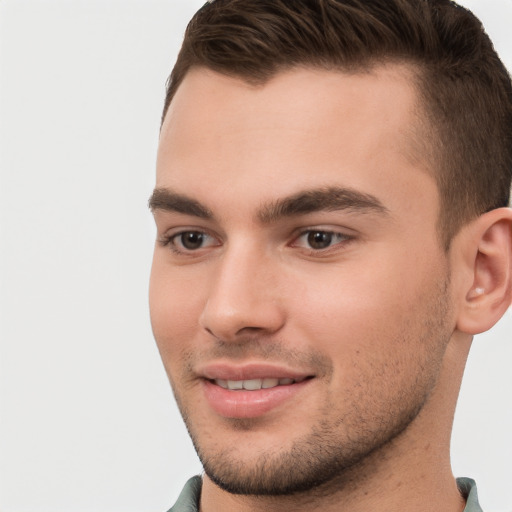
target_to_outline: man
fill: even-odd
[[[192,19],[168,86],[158,155],[156,188],[149,202],[158,227],[150,289],[150,305],[154,335],[181,411],[206,473],[190,480],[172,511],[370,511],[480,511],[474,481],[453,478],[449,457],[450,435],[456,400],[473,335],[491,328],[510,306],[512,291],[512,210],[508,208],[512,173],[512,84],[481,26],[470,12],[446,0],[216,0],[205,5]]]

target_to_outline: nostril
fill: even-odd
[[[264,331],[265,329],[262,327],[256,327],[248,326],[240,329],[239,330],[237,333],[238,334],[242,334],[247,333],[251,334],[252,333],[260,333]]]

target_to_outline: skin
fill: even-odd
[[[439,211],[439,196],[427,162],[413,150],[411,135],[417,128],[418,99],[406,66],[392,65],[360,75],[300,68],[280,74],[261,87],[203,69],[191,70],[180,87],[163,124],[157,164],[157,190],[152,207],[158,231],[150,284],[151,318],[155,337],[178,403],[206,470],[201,500],[201,511],[290,510],[375,510],[461,511],[464,507],[449,466],[449,441],[454,408],[472,333],[480,319],[461,315],[474,283],[474,254],[481,235],[492,222],[473,225],[456,238],[449,254],[442,249],[436,227]],[[205,390],[205,368],[221,364],[233,368],[268,365],[309,377],[291,397],[264,413],[226,416],[213,408]],[[309,191],[353,190],[359,199],[371,197],[373,206],[345,202],[342,207],[285,212],[275,206]],[[332,240],[322,250],[310,242],[326,236]],[[472,300],[484,300],[480,291]]]

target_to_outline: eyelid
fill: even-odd
[[[203,253],[205,249],[220,246],[221,244],[219,237],[214,235],[206,229],[197,227],[185,227],[181,226],[178,228],[173,228],[168,230],[163,234],[158,237],[158,242],[164,247],[168,247],[174,254],[186,256],[198,256]],[[177,244],[176,244],[175,240],[187,233],[198,233],[210,239],[215,243],[210,243],[197,249],[188,249]]]
[[[312,226],[310,227],[301,228],[294,236],[291,243],[289,245],[292,247],[302,249],[313,255],[322,255],[341,250],[349,243],[353,241],[357,236],[353,233],[348,233],[349,230],[325,226]],[[333,237],[339,237],[340,239],[327,247],[322,249],[317,249],[305,247],[302,247],[297,243],[301,238],[315,232],[333,235]]]

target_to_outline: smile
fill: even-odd
[[[203,388],[204,396],[211,409],[217,414],[225,418],[254,418],[262,416],[277,408],[281,408],[288,404],[294,403],[295,398],[302,395],[315,379],[312,377],[298,376],[294,378],[288,377],[282,378],[270,377],[243,379],[238,380],[214,378],[210,379],[203,379]]]
[[[241,380],[231,380],[215,379],[214,383],[224,389],[233,390],[241,390],[254,391],[264,389],[270,389],[279,386],[284,386],[302,382],[306,377],[297,379],[287,378],[280,378],[282,379],[274,378],[253,379]]]

